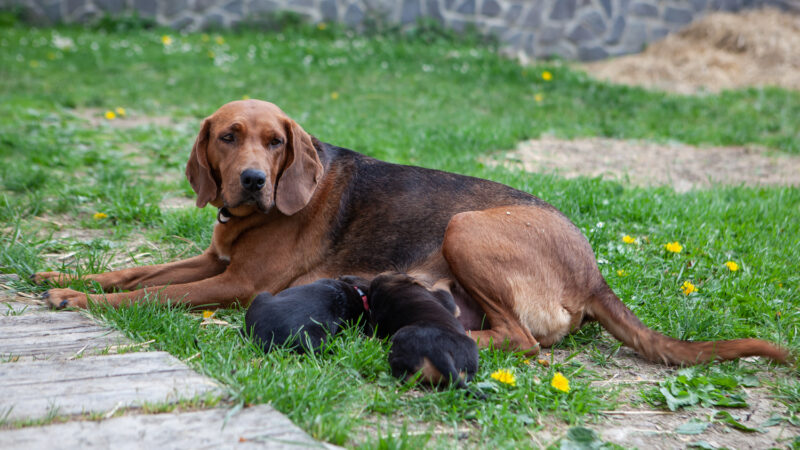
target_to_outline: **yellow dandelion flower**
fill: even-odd
[[[675,241],[670,243],[664,244],[664,248],[668,251],[674,253],[679,253],[682,251],[683,247],[679,242]]]
[[[214,52],[211,50],[210,49],[207,53],[208,57],[212,59],[215,58],[215,52]]]
[[[127,116],[126,115],[126,110],[122,107],[117,107],[115,110],[116,114],[121,117]]]
[[[569,380],[560,372],[556,372],[553,377],[551,382],[551,386],[556,389],[563,392],[570,392]]]
[[[241,97],[242,100],[247,100],[251,98],[249,95],[246,94]]]
[[[173,39],[168,35],[162,35],[161,40],[163,45],[168,46],[172,45],[173,41]]]
[[[697,290],[694,284],[692,284],[689,280],[685,281],[681,287],[681,289],[685,295],[689,295],[692,293],[697,291]]]
[[[626,275],[627,274],[625,270],[621,269],[620,269],[616,271],[616,274],[621,277]]]
[[[216,44],[221,45],[225,43],[225,42],[224,38],[220,36],[216,36],[215,39]]]
[[[52,60],[56,59],[56,54],[53,52],[48,52],[47,55],[47,59]]]
[[[500,369],[491,374],[491,378],[496,380],[502,383],[514,386],[516,385],[516,379],[514,375],[508,370],[504,369]]]
[[[113,111],[109,110],[105,112],[104,117],[108,120],[114,120],[117,116]]]
[[[317,24],[317,28],[320,30],[325,30],[327,28],[327,24],[325,22],[321,22]]]
[[[624,237],[623,235],[622,241],[627,244],[632,244],[636,242],[636,239],[632,237],[629,235],[625,235]]]
[[[534,100],[538,103],[542,102],[543,100],[543,94],[539,93],[538,93],[534,95]]]
[[[336,100],[339,98],[339,93],[335,91],[330,94],[331,99]]]
[[[551,81],[553,77],[552,73],[546,70],[542,72],[541,76],[544,81]]]
[[[31,68],[35,68],[39,67],[40,63],[39,62],[35,60],[31,60],[29,63],[29,64]]]
[[[201,37],[201,41],[204,42],[209,42],[210,40],[210,36],[207,34],[202,34]]]
[[[739,270],[739,266],[736,262],[732,261],[727,261],[725,264],[726,267],[732,272],[738,271]]]
[[[202,314],[203,319],[208,319],[214,316],[215,312],[213,311],[208,310],[204,310]]]
[[[93,219],[98,220],[104,219],[108,217],[109,216],[105,213],[101,212],[98,212],[93,215]]]
[[[525,365],[529,365],[531,361],[529,361],[531,360],[526,358],[521,362]]]

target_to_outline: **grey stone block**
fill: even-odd
[[[445,0],[445,9],[450,10],[454,7],[455,1],[456,0]]]
[[[705,10],[705,9],[707,5],[707,0],[689,0],[689,3],[692,8],[695,12],[699,12]]]
[[[223,6],[223,10],[235,16],[242,17],[244,13],[244,4],[242,0],[234,0],[227,3]]]
[[[605,42],[610,45],[613,45],[618,43],[625,29],[626,21],[624,16],[617,16],[613,21],[609,32],[606,38]]]
[[[132,5],[139,15],[145,17],[155,17],[157,13],[158,5],[156,0],[134,0]]]
[[[279,5],[277,2],[269,0],[254,0],[249,6],[249,10],[251,14],[262,15],[266,13],[270,13],[279,10]]]
[[[402,6],[400,19],[402,24],[406,24],[415,22],[419,18],[421,14],[420,0],[404,0]]]
[[[570,41],[577,44],[589,41],[593,41],[595,39],[595,35],[582,24],[579,24],[575,26],[568,32],[567,37]]]
[[[187,0],[172,0],[164,3],[162,13],[168,18],[172,18],[176,16],[186,10],[188,6]]]
[[[66,13],[67,17],[71,17],[76,14],[80,8],[84,7],[86,2],[83,0],[67,0],[62,2],[60,2],[65,4]]]
[[[336,2],[335,0],[323,0],[320,4],[320,9],[323,19],[330,21],[338,19],[338,12]]]
[[[600,12],[596,10],[590,10],[584,14],[580,17],[579,22],[595,35],[600,35],[604,33],[607,28],[605,20]]]
[[[607,58],[610,54],[601,46],[581,46],[578,50],[578,59],[582,61],[595,61]]]
[[[99,9],[107,13],[112,14],[119,14],[123,12],[125,8],[125,0],[95,0],[94,3]]]
[[[742,0],[712,0],[711,9],[717,10],[724,11],[734,12],[740,10],[742,6]]]
[[[41,6],[41,10],[43,11],[45,21],[52,24],[64,22],[65,18],[62,13],[61,5],[60,1],[56,3],[46,4]]]
[[[523,34],[517,31],[508,30],[505,35],[501,37],[502,42],[507,45],[511,47],[516,49],[520,47],[521,45]]]
[[[219,28],[225,26],[225,18],[221,14],[217,13],[213,13],[205,16],[205,19],[203,24],[203,28]]]
[[[99,17],[102,13],[98,10],[94,8],[90,5],[85,5],[76,9],[72,15],[69,21],[76,23],[81,23],[83,24],[92,22]]]
[[[576,8],[576,0],[557,0],[554,5],[549,16],[550,19],[555,20],[565,20],[572,19],[574,16]]]
[[[500,15],[501,11],[501,5],[495,0],[484,0],[484,2],[481,9],[481,13],[486,16],[491,17],[496,17]]]
[[[647,28],[645,24],[640,22],[629,22],[625,29],[621,40],[620,41],[621,49],[623,53],[627,53],[638,52],[642,50],[644,46],[648,41]]]
[[[649,35],[648,42],[656,41],[661,39],[668,35],[671,29],[663,27],[657,26],[651,29]]]
[[[527,33],[524,43],[524,49],[527,54],[532,55],[536,53],[536,49],[535,36],[533,33]]]
[[[441,24],[445,23],[444,15],[443,17],[438,0],[426,0],[426,7],[428,16],[432,18]]]
[[[170,27],[174,28],[178,30],[186,30],[193,29],[195,24],[195,20],[192,16],[188,15],[184,15],[174,20],[170,23]]]
[[[476,4],[475,6],[475,0],[464,0],[460,6],[458,7],[457,12],[467,15],[471,15],[475,13]]]
[[[194,6],[194,10],[198,12],[202,12],[205,11],[216,4],[216,0],[195,0]]]
[[[538,34],[539,38],[539,42],[543,44],[552,44],[561,40],[563,36],[564,28],[557,26],[545,26],[540,29]]]
[[[541,10],[535,8],[531,8],[525,18],[521,23],[521,27],[528,29],[534,29],[538,28],[541,24]]]
[[[611,18],[614,14],[612,1],[610,0],[600,0],[600,3],[605,13],[606,17]]]
[[[678,8],[672,7],[666,7],[664,14],[664,21],[670,24],[684,25],[690,23],[693,19],[693,15],[691,11],[687,9]]]
[[[639,2],[635,2],[630,5],[629,10],[630,13],[639,17],[658,17],[658,8],[654,5],[649,3]]]
[[[344,20],[345,24],[354,27],[362,23],[364,17],[364,13],[360,7],[357,4],[353,3],[347,9],[345,13]]]
[[[449,23],[449,27],[454,30],[458,32],[464,31],[467,26],[470,23],[463,20],[457,19],[452,19]]]
[[[521,4],[513,4],[508,7],[505,15],[504,20],[507,25],[511,26],[515,24],[520,20],[523,8]]]

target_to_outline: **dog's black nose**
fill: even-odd
[[[266,174],[262,171],[254,169],[247,169],[242,172],[240,176],[241,183],[245,190],[253,192],[261,190],[264,186],[266,182]]]

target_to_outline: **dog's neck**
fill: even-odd
[[[352,287],[354,288],[360,297],[363,305],[364,310],[368,312],[369,310],[369,305],[367,295],[357,286],[353,285]]]
[[[233,216],[230,212],[226,207],[222,207],[218,209],[218,213],[217,218],[219,223],[223,224],[228,222]]]

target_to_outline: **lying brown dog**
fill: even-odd
[[[462,312],[460,321],[480,346],[494,345],[536,353],[541,345],[552,345],[588,321],[597,320],[618,339],[651,360],[675,364],[691,364],[758,354],[783,362],[787,352],[756,338],[711,342],[683,342],[654,332],[641,323],[610,289],[598,269],[592,249],[583,235],[564,215],[544,201],[519,190],[485,180],[428,169],[386,163],[315,139],[270,102],[247,100],[228,103],[204,121],[185,170],[197,197],[198,208],[210,203],[221,210],[212,245],[201,255],[177,262],[86,276],[107,290],[118,288],[129,292],[89,295],[89,299],[117,305],[146,298],[173,299],[196,305],[247,303],[260,291],[278,292],[288,287],[350,273],[368,278],[385,271],[403,271],[430,284],[440,279],[451,280],[453,296]],[[45,295],[53,307],[86,307],[87,294],[68,289],[52,289]],[[34,276],[35,281],[65,282],[69,276],[47,271]]]

